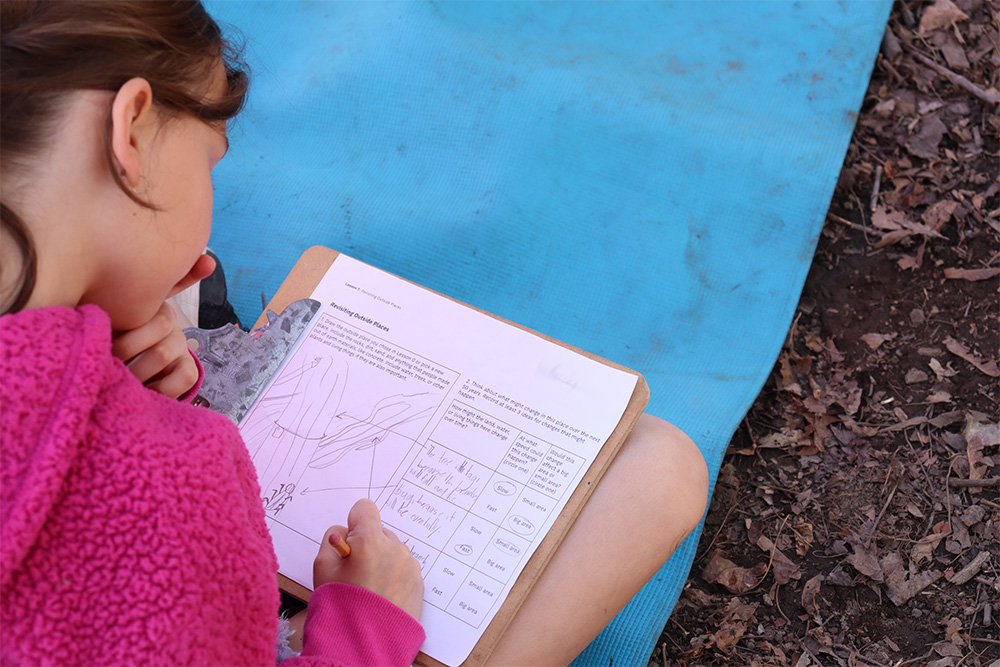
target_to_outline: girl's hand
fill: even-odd
[[[198,379],[198,369],[187,347],[186,340],[177,322],[177,315],[169,304],[164,303],[149,322],[133,330],[118,333],[113,337],[112,351],[115,356],[125,362],[132,373],[148,387],[170,398],[177,398],[194,386]]]
[[[392,531],[383,528],[379,512],[375,504],[367,499],[361,499],[353,506],[348,517],[348,527],[334,526],[327,530],[314,563],[314,588],[330,582],[341,582],[361,587],[382,596],[419,620],[424,590],[419,563],[412,556],[409,550]],[[337,531],[352,549],[350,555],[343,559],[329,542],[329,535]]]

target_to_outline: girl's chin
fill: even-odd
[[[112,330],[117,333],[121,333],[137,329],[150,322],[159,309],[160,303],[157,306],[132,309],[126,312],[119,311],[110,311],[106,310],[111,318]]]

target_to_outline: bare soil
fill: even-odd
[[[1000,6],[986,0],[897,1],[787,342],[766,385],[729,445],[689,580],[650,660],[651,665],[795,665],[981,667],[1000,661],[1000,175]]]

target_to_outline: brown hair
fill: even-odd
[[[208,122],[226,120],[236,115],[244,103],[249,77],[238,54],[198,0],[3,0],[0,4],[0,167],[6,172],[28,162],[43,146],[53,122],[57,120],[63,95],[76,90],[103,90],[115,92],[131,78],[140,77],[149,81],[157,108],[172,114],[188,114]],[[15,312],[24,307],[34,287],[37,261],[28,227],[9,206],[0,201],[0,229],[12,237],[23,256],[18,292],[5,312]],[[224,98],[208,103],[204,101],[214,69],[220,61],[224,64],[229,86]],[[138,203],[152,209],[126,186],[110,158],[110,107],[104,143],[109,169],[121,190]]]

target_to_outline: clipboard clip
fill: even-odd
[[[270,310],[266,312],[268,322],[249,334],[235,325],[229,325],[209,330],[192,327],[184,330],[188,346],[198,357],[204,369],[203,383],[194,404],[208,407],[227,416],[237,425],[242,419],[292,348],[306,330],[321,304],[314,299],[301,299],[289,304],[279,316]]]

